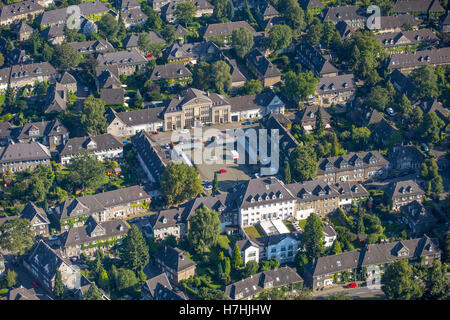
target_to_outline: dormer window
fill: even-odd
[[[258,198],[258,202],[262,201],[262,197],[260,195]]]
[[[163,218],[163,223],[166,224],[167,223],[167,219],[165,218]]]
[[[256,202],[255,201],[255,198],[251,198],[250,201],[252,203]]]
[[[267,195],[265,198],[265,200],[270,200],[270,197]]]
[[[272,197],[272,199],[276,199],[276,195],[274,194]]]

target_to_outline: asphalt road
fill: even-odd
[[[351,288],[341,288],[339,291],[338,289],[327,292],[320,293],[315,295],[317,300],[324,300],[328,296],[332,294],[344,292],[350,297],[356,300],[374,300],[385,299],[385,296],[381,289],[370,288],[365,286],[363,287]]]

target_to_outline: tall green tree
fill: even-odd
[[[200,207],[190,221],[190,229],[188,233],[188,239],[194,249],[198,252],[205,253],[206,250],[209,249],[218,243],[219,237],[221,230],[220,221],[217,212],[209,209],[205,207]]]
[[[7,287],[10,288],[16,285],[18,276],[17,272],[11,269],[8,269],[6,273],[6,277],[5,278]]]
[[[212,192],[213,194],[217,194],[219,190],[218,187],[218,176],[217,172],[215,172],[212,186]]]
[[[92,283],[85,295],[83,296],[83,300],[103,300],[103,297],[101,293],[97,287],[95,283]]]
[[[320,218],[316,213],[312,213],[307,219],[301,241],[302,246],[305,250],[308,261],[311,262],[316,258],[321,257],[324,253],[324,240],[323,225]]]
[[[176,204],[195,197],[203,191],[200,178],[194,167],[189,167],[182,163],[178,163],[170,162],[161,176],[160,182],[161,186],[161,190],[166,199],[169,204]]]
[[[211,65],[206,62],[202,61],[201,61],[194,66],[193,75],[193,86],[197,88],[205,91],[209,89],[211,86],[212,79],[211,78]]]
[[[241,94],[244,95],[250,95],[257,94],[261,93],[264,89],[263,85],[262,85],[261,81],[260,81],[256,79],[251,79],[247,81],[241,89]]]
[[[119,30],[119,24],[117,20],[110,14],[109,13],[104,15],[103,15],[99,21],[97,22],[99,33],[102,38],[106,38],[108,40],[116,40]]]
[[[318,80],[310,70],[304,73],[296,74],[292,71],[288,71],[284,76],[285,84],[283,88],[286,95],[289,99],[294,99],[298,102],[308,99],[308,97],[314,94]]]
[[[100,161],[98,160],[96,156],[85,151],[75,155],[71,160],[70,164],[67,167],[69,173],[67,176],[67,180],[69,184],[73,190],[78,189],[94,189],[101,185],[102,183],[107,182],[108,178],[106,175],[104,167]]]
[[[416,69],[411,72],[410,77],[416,85],[416,88],[413,95],[414,95],[416,99],[426,98],[431,97],[436,98],[438,95],[438,77],[434,70],[434,68],[427,64],[426,64],[420,68]]]
[[[243,262],[239,248],[237,244],[238,243],[235,243],[232,254],[232,261],[234,269],[236,269],[240,267],[243,263]]]
[[[23,255],[34,244],[35,237],[30,220],[20,218],[5,222],[1,227],[0,225],[0,247],[5,249],[16,255]]]
[[[310,146],[298,146],[292,153],[290,159],[290,166],[292,177],[297,181],[305,181],[311,178],[315,178],[317,174],[318,164],[316,155],[313,148]]]
[[[446,277],[447,271],[447,265],[443,264],[439,260],[435,260],[432,267],[428,269],[425,278],[425,287],[426,287],[424,295],[427,299],[440,300],[446,299],[450,294],[450,283]]]
[[[93,135],[97,135],[102,134],[106,132],[107,124],[106,117],[104,116],[105,112],[105,104],[103,100],[96,98],[92,95],[84,100],[83,107],[83,111],[81,115],[80,121],[83,128],[84,128],[85,132]]]
[[[183,3],[178,3],[176,8],[175,11],[175,16],[178,21],[186,27],[190,23],[191,23],[195,15],[197,9],[194,3],[195,2],[181,2]]]
[[[252,32],[248,29],[243,27],[238,29],[233,30],[232,35],[232,46],[236,53],[240,58],[242,58],[250,51],[253,46],[254,42]]]
[[[230,89],[232,84],[232,77],[230,71],[231,70],[229,65],[224,61],[219,60],[214,63],[211,68],[212,82],[214,86],[218,92],[223,94],[224,93]]]
[[[407,259],[401,259],[387,265],[381,278],[382,285],[381,289],[385,294],[388,299],[395,300],[408,300],[421,297],[424,290],[423,286],[414,278],[413,269],[408,263]]]
[[[292,180],[291,176],[290,165],[288,161],[286,161],[283,170],[283,181],[286,185],[287,184],[291,183]]]
[[[149,261],[149,250],[145,240],[140,230],[136,225],[132,225],[130,229],[128,230],[127,235],[123,241],[123,245],[121,253],[121,258],[125,266],[130,269],[136,272],[140,269],[142,269],[146,266]]]
[[[280,51],[287,47],[291,44],[292,40],[292,30],[289,26],[285,25],[275,25],[274,27],[269,30],[269,34],[268,45],[269,48],[276,51]]]
[[[54,65],[62,69],[67,70],[76,67],[80,63],[81,55],[76,51],[74,47],[66,43],[56,46],[53,53],[53,57],[52,61]]]
[[[445,124],[436,114],[433,110],[424,115],[423,120],[421,127],[421,136],[424,141],[434,144],[440,141],[440,133]]]
[[[64,293],[64,285],[62,281],[62,277],[61,272],[60,270],[57,270],[55,278],[53,293],[58,299],[61,299]]]
[[[316,119],[315,128],[315,132],[317,135],[321,135],[325,129],[322,117],[322,112],[320,107],[318,107],[317,115]]]
[[[338,254],[342,253],[342,251],[340,243],[337,239],[333,242],[333,244],[331,248],[331,252],[334,254]]]

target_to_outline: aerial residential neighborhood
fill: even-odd
[[[283,300],[301,304],[303,300],[448,300],[450,296],[450,59],[450,2],[441,0],[4,0],[0,7],[0,300],[171,300],[175,303],[206,300]]]

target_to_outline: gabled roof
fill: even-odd
[[[100,91],[100,97],[105,103],[105,105],[120,105],[124,103],[125,99],[125,91],[123,88],[119,87],[120,88],[102,88]]]
[[[121,112],[115,112],[111,109],[109,109],[115,113],[112,116],[111,114],[107,116],[108,122],[109,124],[113,121],[116,116],[124,123],[128,126],[136,126],[144,124],[158,123],[164,121],[161,114],[165,107],[156,107],[154,108],[148,108],[136,110]]]
[[[2,21],[13,18],[20,15],[29,14],[33,14],[40,11],[44,11],[44,7],[41,6],[37,0],[25,0],[27,1],[18,2],[6,5],[4,5],[1,9],[0,17],[0,21]]]
[[[425,12],[445,12],[445,9],[440,5],[439,0],[398,0],[395,4],[393,10],[394,13],[405,13],[418,12],[416,13]]]
[[[21,218],[27,219],[27,220],[31,221],[37,216],[41,223],[50,224],[49,219],[48,221],[47,215],[43,209],[38,207],[32,202],[31,201],[27,203],[27,204],[21,213]]]
[[[0,163],[12,162],[21,161],[35,160],[50,159],[51,157],[49,149],[43,145],[38,142],[30,142],[28,143],[21,143],[9,144],[5,149],[2,154],[0,159]]]
[[[419,25],[423,22],[419,18],[415,17],[410,14],[399,14],[401,15],[389,16],[381,16],[380,18],[380,22],[381,30],[384,30],[400,28],[405,25],[411,26],[414,27]]]
[[[403,180],[399,181],[391,182],[388,187],[386,191],[388,195],[392,198],[407,196],[424,195],[425,191],[413,180]]]
[[[226,36],[231,35],[234,30],[242,28],[246,28],[247,29],[254,34],[256,32],[252,26],[246,21],[234,21],[232,22],[216,23],[207,25],[201,32],[203,38],[205,38],[213,36]]]
[[[111,43],[110,44],[107,40],[101,39],[100,40],[96,40],[80,42],[72,42],[67,44],[71,45],[78,53],[83,54],[85,54],[100,53],[112,51],[114,50],[114,48]]]
[[[271,63],[258,49],[253,49],[246,57],[246,58],[258,71],[263,77],[274,77],[281,76],[281,73],[276,66]]]
[[[228,99],[230,103],[231,108],[231,112],[246,110],[250,110],[261,109],[269,105],[269,104],[276,95],[272,90],[268,90],[261,93],[252,95],[248,95],[232,97]]]
[[[179,291],[175,291],[172,287],[167,277],[166,273],[162,273],[152,278],[147,280],[143,285],[150,294],[153,300],[187,300],[187,299],[183,292]]]
[[[168,246],[166,246],[155,254],[155,258],[160,260],[164,265],[176,271],[177,272],[181,272],[185,270],[196,266],[196,263],[186,256],[182,250]]]
[[[339,21],[352,21],[365,20],[367,15],[364,9],[357,5],[348,6],[330,7],[326,12],[324,20],[330,20],[336,23]]]
[[[191,77],[192,73],[186,67],[183,63],[171,63],[173,64],[157,65],[151,71],[149,79],[153,81],[164,80],[175,79],[180,78]]]
[[[80,137],[69,139],[60,153],[61,156],[75,154],[84,151],[101,151],[105,150],[121,148],[123,146],[122,142],[110,134],[106,133],[101,135]],[[93,147],[88,148],[88,145],[92,145]]]
[[[330,77],[324,77],[320,78],[319,82],[316,87],[316,94],[325,94],[330,91],[339,92],[351,91],[355,89],[355,83],[353,74],[346,74]]]
[[[17,34],[26,33],[33,33],[34,31],[35,30],[24,21],[22,19],[17,25],[15,30]]]
[[[393,69],[412,68],[419,67],[424,65],[428,63],[433,64],[446,64],[450,63],[450,47],[445,47],[443,48],[417,51],[413,53],[393,54],[390,59],[389,64],[389,68]]]
[[[149,61],[135,49],[130,50],[122,51],[106,53],[100,54],[97,58],[98,66],[123,65],[128,65],[145,64]]]

